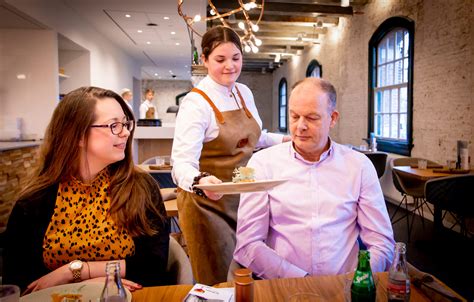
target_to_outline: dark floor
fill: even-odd
[[[474,240],[471,236],[470,240],[457,233],[446,228],[435,234],[433,222],[423,218],[424,227],[420,216],[416,216],[409,242],[408,240],[406,220],[403,219],[393,225],[395,240],[407,243],[407,260],[416,267],[421,270],[435,276],[469,301],[474,301]],[[391,215],[395,210],[396,206],[387,202],[388,210]],[[404,214],[399,212],[397,216]]]

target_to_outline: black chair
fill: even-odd
[[[364,153],[372,162],[377,172],[378,178],[380,178],[384,175],[386,167],[387,155],[386,153],[382,152],[366,152],[368,153]]]
[[[450,229],[459,224],[460,228],[460,233],[464,236],[468,237],[473,234],[467,229],[466,222],[466,218],[474,218],[474,177],[473,173],[468,175],[457,175],[433,179],[426,182],[425,187],[425,194],[427,202],[433,204],[435,211],[434,217],[436,230],[439,231],[443,225],[443,220],[446,214],[450,213],[455,220]],[[442,216],[442,211],[446,212]]]

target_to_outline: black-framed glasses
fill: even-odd
[[[104,125],[92,125],[89,127],[98,128],[110,128],[111,131],[113,135],[118,135],[122,133],[124,127],[129,131],[131,132],[134,128],[134,120],[128,120],[130,121],[122,122],[115,122],[110,124]]]

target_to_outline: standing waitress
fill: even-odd
[[[236,218],[240,195],[221,195],[206,190],[202,191],[193,186],[199,184],[214,184],[231,181],[234,168],[246,165],[256,147],[266,147],[288,140],[284,135],[261,132],[262,123],[257,111],[251,91],[244,85],[236,82],[241,72],[243,54],[239,36],[230,28],[219,26],[211,29],[203,36],[201,45],[203,62],[209,73],[183,100],[177,118],[172,152],[173,170],[173,177],[176,183],[182,190],[178,195],[178,205],[181,228],[186,241],[195,279],[197,282],[210,285],[226,281],[227,273],[235,246]]]

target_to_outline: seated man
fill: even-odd
[[[247,166],[255,168],[255,179],[290,179],[285,183],[267,191],[242,194],[238,211],[237,242],[234,258],[240,264],[251,269],[258,277],[269,279],[274,278],[301,277],[308,275],[320,275],[341,274],[354,270],[358,263],[359,236],[371,254],[371,267],[374,272],[388,270],[393,257],[394,243],[392,228],[375,168],[365,155],[338,144],[329,138],[329,130],[336,124],[339,114],[336,110],[336,93],[333,85],[323,79],[307,78],[294,86],[289,101],[289,122],[292,141],[271,147],[254,154]]]

